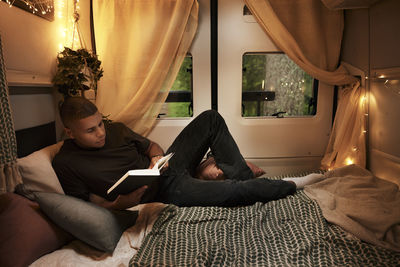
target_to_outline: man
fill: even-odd
[[[174,152],[174,156],[169,160],[169,165],[163,173],[159,185],[148,192],[146,185],[126,195],[120,195],[115,199],[110,199],[106,192],[119,178],[129,170],[151,168],[164,153],[161,147],[156,143],[135,133],[121,123],[104,123],[103,118],[96,106],[86,99],[79,97],[66,98],[60,109],[60,115],[65,127],[65,132],[69,137],[53,160],[54,169],[66,194],[80,198],[110,209],[126,209],[141,202],[158,201],[183,206],[231,206],[252,204],[259,201],[264,202],[285,197],[296,192],[296,182],[311,183],[318,179],[321,175],[313,175],[292,181],[261,179],[253,179],[254,175],[244,160],[223,119],[216,111],[205,111],[185,127],[169,148],[167,153]],[[226,179],[208,181],[195,178],[197,168],[205,154],[211,148],[216,164]]]

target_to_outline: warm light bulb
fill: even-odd
[[[353,159],[348,157],[347,159],[346,157],[345,164],[348,165],[354,164],[354,160]]]

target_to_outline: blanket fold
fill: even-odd
[[[399,252],[400,252],[400,194],[399,187],[395,184],[377,177],[367,170],[355,165],[350,165],[324,173],[326,179],[318,183],[311,185],[305,187],[304,192],[311,198],[317,201],[321,209],[326,220],[341,227],[348,232],[366,242]]]

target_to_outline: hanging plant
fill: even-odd
[[[98,58],[97,55],[85,49],[72,50],[72,49],[65,47],[64,50],[57,55],[57,71],[53,79],[53,83],[64,97],[81,95],[84,96],[83,92],[87,90],[93,89],[97,95],[97,83],[103,75],[103,70],[101,67],[101,62]]]

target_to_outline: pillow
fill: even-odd
[[[63,144],[63,140],[57,143],[46,147],[40,150],[36,151],[29,155],[25,157],[17,159],[18,167],[22,177],[22,179],[26,189],[32,191],[38,191],[53,192],[57,193],[64,194],[64,192],[54,171],[51,163],[55,155],[56,155]]]
[[[114,250],[123,232],[135,223],[138,215],[138,211],[131,211],[127,210],[121,211],[111,211],[89,202],[70,196],[55,193],[43,192],[34,192],[36,199],[44,213],[54,221],[59,226],[77,238],[99,250],[112,253]]]
[[[38,204],[14,193],[5,193],[0,196],[0,266],[6,267],[11,266],[27,266],[43,255],[51,252],[59,248],[71,240],[72,236],[65,232],[50,221],[40,210]]]

